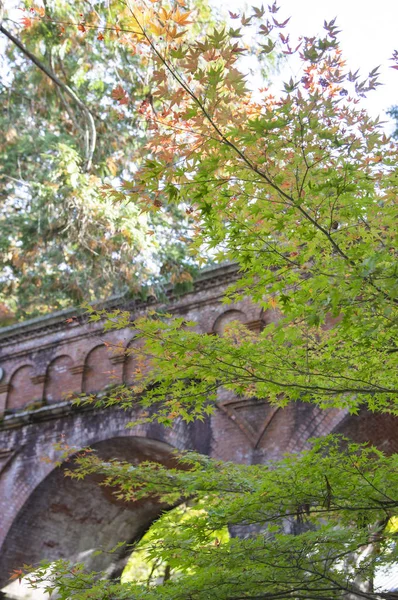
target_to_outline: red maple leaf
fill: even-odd
[[[21,20],[21,23],[24,28],[30,28],[33,24],[33,22],[31,18],[27,17],[23,17]]]
[[[121,105],[125,104],[125,106],[129,102],[127,94],[123,87],[119,84],[117,87],[112,90],[111,97],[115,100]]]

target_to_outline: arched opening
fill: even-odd
[[[7,399],[6,411],[11,411],[18,410],[42,401],[42,384],[38,385],[33,381],[34,373],[34,368],[30,365],[25,365],[17,369],[12,376],[10,383],[10,388]]]
[[[115,369],[111,361],[111,355],[106,346],[102,344],[96,347],[90,351],[86,358],[83,379],[82,391],[86,393],[99,392],[107,386],[116,382],[114,377]]]
[[[90,476],[81,481],[65,477],[65,470],[74,463],[68,462],[55,469],[38,485],[16,517],[1,550],[0,561],[0,587],[15,598],[25,598],[26,590],[16,582],[11,589],[7,585],[10,573],[24,564],[36,565],[42,560],[52,561],[62,558],[77,562],[83,562],[89,570],[105,571],[110,577],[119,576],[130,554],[121,547],[120,552],[108,553],[120,541],[131,543],[140,538],[152,523],[166,507],[155,500],[145,500],[130,502],[119,500],[112,489],[99,485],[102,479],[98,476]],[[168,444],[151,439],[134,437],[116,437],[97,443],[91,446],[104,461],[114,458],[136,464],[146,459],[168,465],[174,465],[173,448]],[[105,551],[97,554],[98,548]]]
[[[182,523],[186,525],[205,512],[204,507],[205,499],[201,501],[193,500],[184,502],[162,513],[159,518],[154,521],[146,532],[135,546],[129,558],[121,576],[121,582],[133,582],[145,585],[156,585],[169,579],[178,578],[181,571],[170,565],[161,557],[164,537],[175,536]],[[217,543],[226,543],[231,536],[227,526],[220,529],[209,532],[207,541],[203,540],[197,549],[203,552],[206,545],[213,545]],[[194,559],[189,567],[192,573],[195,569]],[[156,556],[156,547],[160,549],[159,556]]]
[[[80,392],[80,388],[79,375],[72,372],[71,369],[73,362],[71,358],[65,354],[54,359],[49,365],[47,369],[44,391],[44,400],[48,403],[52,403],[65,398],[69,395],[75,393]]]
[[[234,321],[238,321],[242,323],[247,323],[247,317],[245,313],[239,310],[228,310],[220,315],[216,320],[213,326],[213,332],[219,335],[223,335],[227,326]]]

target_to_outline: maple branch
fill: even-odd
[[[317,229],[326,237],[334,250],[353,267],[356,267],[356,263],[347,255],[335,241],[329,231],[326,229],[315,219],[290,195],[285,192],[276,184],[272,180],[269,176],[258,168],[245,154],[237,145],[230,141],[215,122],[208,112],[203,104],[190,88],[188,84],[175,72],[150,38],[136,16],[130,2],[128,2],[129,9],[140,29],[141,33],[153,51],[170,74],[196,104],[218,135],[223,143],[231,148],[253,172],[257,174],[281,196],[285,198],[295,208]],[[385,291],[375,284],[368,275],[362,278],[387,299],[398,305],[398,300],[392,297]]]
[[[330,396],[348,393],[365,394],[383,394],[398,395],[398,389],[392,388],[387,388],[361,379],[353,378],[341,375],[327,376],[333,380],[341,379],[354,384],[363,384],[363,387],[337,386],[328,386],[316,384],[305,383],[298,383],[274,379],[273,377],[264,377],[252,371],[248,368],[235,362],[231,362],[220,356],[215,356],[202,347],[201,355],[206,357],[211,361],[207,366],[202,363],[190,361],[189,366],[201,369],[207,368],[211,373],[214,368],[214,363],[218,363],[226,367],[224,368],[217,365],[218,371],[225,377],[211,388],[221,387],[229,384],[246,383],[252,381],[256,381],[264,383],[269,383],[279,387],[288,389],[292,388],[299,389],[309,392],[322,392]],[[158,341],[158,334],[152,335],[147,332],[142,332],[148,339],[152,338]],[[186,345],[173,341],[173,345],[186,351]],[[235,370],[240,370],[241,374],[235,376],[231,379],[231,368]],[[326,376],[313,370],[310,374],[313,376],[325,377]],[[157,360],[169,361],[168,357],[164,357],[156,356]],[[298,369],[293,369],[293,371],[302,374],[304,373]],[[257,366],[263,367],[268,365],[263,364]],[[271,370],[276,368],[272,365],[270,365]],[[277,371],[281,371],[280,365]],[[286,370],[290,372],[291,368]]]
[[[72,98],[82,111],[86,118],[89,134],[89,142],[86,154],[86,159],[85,170],[89,172],[92,166],[92,161],[96,145],[96,131],[94,119],[89,109],[71,88],[62,82],[54,72],[43,63],[32,53],[28,50],[24,44],[6,29],[4,27],[0,21],[0,32],[2,33],[13,43],[49,78],[62,90],[70,97]]]
[[[349,258],[341,249],[326,230],[299,205],[295,201],[293,197],[287,194],[253,163],[247,157],[235,144],[228,139],[215,122],[202,103],[178,74],[171,68],[166,60],[156,47],[139,22],[131,6],[128,6],[131,12],[148,44],[159,59],[172,76],[198,106],[215,131],[220,137],[224,144],[230,147],[245,163],[250,169],[262,178],[276,191],[286,199],[294,206],[318,229],[326,236],[333,247],[343,258],[351,262]]]

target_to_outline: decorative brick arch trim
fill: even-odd
[[[235,308],[231,308],[227,310],[220,313],[215,320],[212,327],[212,332],[219,335],[223,333],[225,326],[234,321],[239,321],[242,323],[246,323],[248,319],[245,312],[239,309]]]
[[[35,403],[39,403],[42,401],[43,391],[44,376],[36,375],[34,366],[30,363],[27,363],[16,368],[11,377],[9,383],[6,404],[6,411],[19,410]]]
[[[332,409],[326,410],[316,407],[314,410],[312,418],[310,421],[304,421],[297,429],[295,433],[292,437],[288,446],[285,452],[298,452],[310,446],[309,439],[328,435],[342,422],[348,413],[348,410],[338,409]]]
[[[283,315],[281,311],[277,308],[269,308],[265,310],[261,309],[260,315],[260,319],[262,323],[264,326],[268,325],[272,323],[277,324],[283,317]]]

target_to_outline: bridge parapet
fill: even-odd
[[[75,394],[97,392],[112,384],[132,383],[135,369],[134,358],[124,352],[134,341],[134,330],[128,329],[103,333],[103,322],[89,323],[85,315],[67,310],[0,330],[0,364],[2,375],[0,382],[0,415],[11,414],[17,411],[35,410],[41,406],[61,401]],[[170,289],[166,303],[158,302],[153,298],[146,302],[128,301],[118,298],[104,304],[104,308],[130,310],[133,319],[144,314],[149,308],[160,309],[167,305],[167,311],[176,316],[183,316],[198,323],[198,330],[202,332],[219,332],[224,320],[237,318],[247,323],[260,323],[260,309],[247,299],[228,307],[222,304],[221,300],[226,288],[236,277],[236,267],[232,265],[211,270],[203,274],[194,284],[192,291],[177,298]]]

